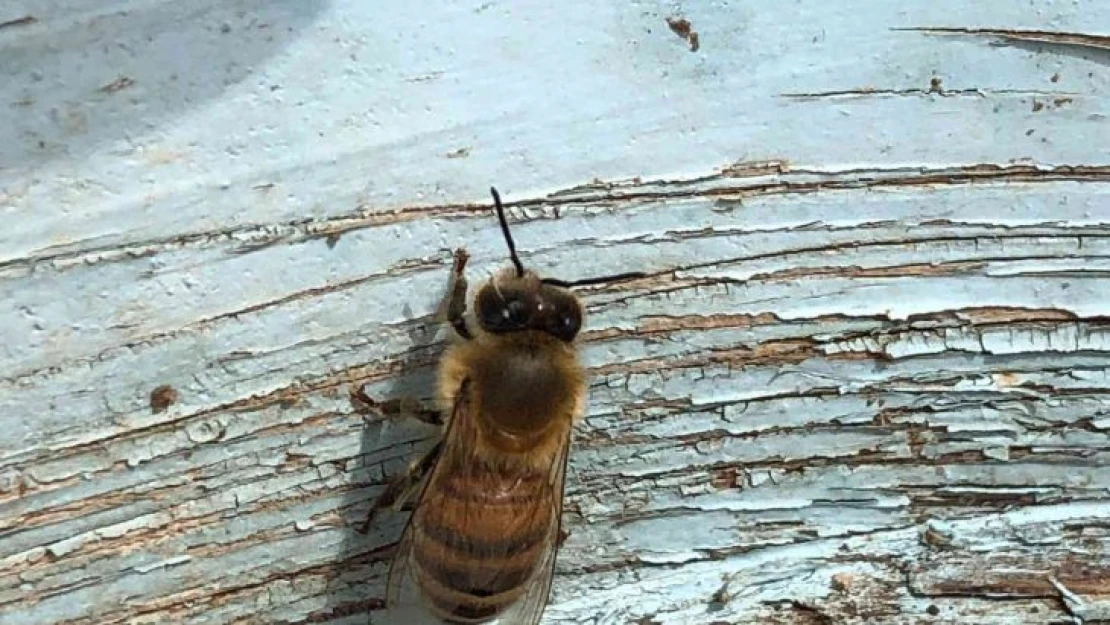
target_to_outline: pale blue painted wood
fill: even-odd
[[[505,260],[485,190],[496,183],[510,204],[525,261],[566,278],[637,268],[656,278],[590,294],[585,356],[593,377],[590,411],[575,438],[565,544],[546,623],[846,622],[1053,623],[1107,618],[1107,501],[1110,208],[1110,4],[1103,2],[913,2],[515,3],[214,2],[17,0],[0,6],[0,371],[0,623],[363,623],[381,597],[387,547],[404,518],[390,517],[366,539],[350,531],[386,475],[401,469],[433,433],[421,425],[367,420],[352,411],[346,392],[356,382],[378,395],[427,394],[438,342],[427,322],[445,283],[451,248],[469,247],[475,285]],[[898,30],[920,26],[1080,32],[1086,45],[1058,45]],[[665,22],[683,14],[700,37],[696,53]],[[168,383],[179,395],[166,412],[151,410],[150,391]]]

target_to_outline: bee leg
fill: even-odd
[[[460,337],[466,340],[472,339],[472,335],[465,321],[466,305],[467,283],[464,272],[469,256],[465,249],[460,248],[455,251],[452,272],[449,282],[448,293],[441,307],[445,313],[446,320]]]
[[[434,407],[430,407],[417,403],[416,408],[411,411],[409,415],[430,425],[441,426],[445,424],[442,411]]]
[[[412,418],[431,425],[440,426],[445,425],[441,410],[434,407],[430,407],[413,398],[407,397],[388,400],[381,405],[384,412],[398,415],[403,418]]]
[[[410,498],[426,475],[435,464],[439,457],[442,450],[442,441],[440,441],[420,459],[415,462],[404,472],[394,477],[383,492],[373,502],[362,525],[355,530],[362,534],[366,534],[376,514],[383,509],[391,507],[398,509]]]
[[[369,414],[375,411],[390,417],[413,418],[431,425],[442,426],[444,423],[441,411],[433,407],[426,406],[419,401],[411,398],[403,398],[380,401],[374,399],[368,395],[360,384],[351,388],[350,393],[350,401],[357,413],[364,414]]]

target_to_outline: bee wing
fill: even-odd
[[[374,625],[440,625],[442,621],[423,607],[418,586],[412,572],[412,552],[413,524],[410,516],[394,554],[388,575],[385,610],[381,614],[372,616],[370,623]],[[421,492],[426,486],[429,478],[425,478]]]
[[[560,453],[552,467],[550,483],[551,490],[549,504],[554,507],[551,526],[545,540],[544,552],[532,577],[527,583],[527,592],[500,616],[497,622],[508,625],[537,625],[540,621],[549,598],[552,584],[560,538],[565,479],[570,441],[569,429]]]
[[[424,607],[420,590],[412,571],[412,550],[414,526],[412,515],[407,522],[392,559],[387,584],[385,613],[371,617],[371,625],[441,625],[443,621]],[[441,439],[445,444],[452,440],[451,431],[461,413],[467,409],[469,404],[464,393],[460,393],[452,409],[452,414]],[[425,492],[442,464],[443,452],[441,452],[435,463],[425,475],[415,498],[417,508],[425,503]]]

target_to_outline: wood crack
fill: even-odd
[[[1029,30],[990,28],[935,27],[913,27],[891,28],[895,31],[911,31],[941,35],[966,35],[990,37],[1005,41],[1045,43],[1073,47],[1093,49],[1103,51],[1110,51],[1110,36],[1082,33],[1039,30]]]
[[[748,176],[729,175],[738,170],[737,164],[726,168],[719,174],[684,180],[639,181],[635,186],[602,185],[556,193],[545,199],[518,200],[504,204],[508,210],[585,204],[606,205],[615,201],[638,202],[704,197],[722,199],[788,194],[799,194],[867,188],[910,188],[928,186],[957,186],[986,183],[1110,182],[1110,165],[1064,165],[1045,167],[1022,165],[973,164],[955,167],[823,170],[789,169],[771,182],[734,183]],[[246,225],[227,229],[179,235],[173,237],[63,251],[44,250],[29,256],[0,262],[0,276],[29,271],[38,265],[51,264],[54,271],[103,262],[117,262],[154,255],[164,250],[208,247],[215,243],[232,246],[244,253],[275,245],[340,236],[346,232],[428,218],[444,219],[488,216],[490,209],[485,203],[399,209],[386,213],[345,215],[323,220],[298,220],[281,224]],[[699,190],[698,185],[711,182],[720,184]]]
[[[782,98],[805,101],[829,99],[833,100],[881,97],[963,97],[986,98],[997,96],[1042,97],[1078,97],[1084,94],[1074,92],[1043,90],[994,89],[980,88],[954,89],[911,88],[905,89],[890,89],[863,87],[862,88],[811,92],[783,93],[778,95]]]

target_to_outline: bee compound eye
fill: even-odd
[[[505,307],[502,312],[502,315],[505,320],[514,323],[518,323],[523,322],[526,316],[525,304],[519,299],[512,299],[506,303]]]
[[[573,338],[578,332],[580,328],[581,322],[580,315],[573,313],[566,313],[560,317],[560,334],[568,340]]]

